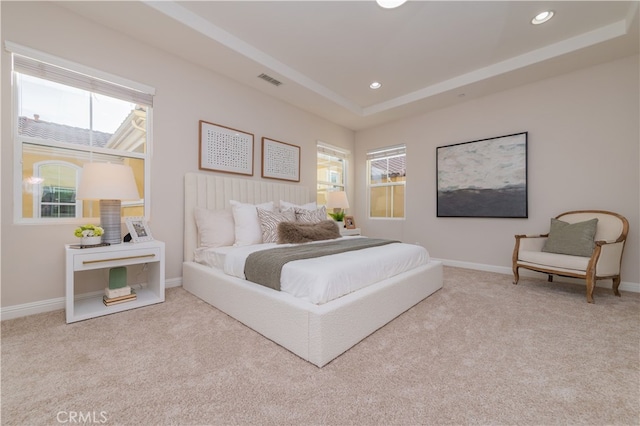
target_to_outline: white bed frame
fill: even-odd
[[[322,305],[315,305],[296,298],[288,294],[226,275],[222,272],[194,262],[194,251],[198,246],[198,235],[193,211],[196,206],[212,209],[228,209],[230,200],[256,204],[269,201],[278,203],[280,199],[301,205],[310,201],[308,188],[298,185],[283,184],[257,180],[225,177],[196,173],[187,173],[185,177],[185,210],[183,287],[188,291],[297,355],[320,368],[402,313],[442,287],[443,283],[442,263],[435,261],[352,293]]]

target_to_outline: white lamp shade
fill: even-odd
[[[334,208],[347,209],[349,208],[349,204],[346,193],[343,191],[334,191],[328,193],[327,198],[327,208]]]
[[[140,196],[136,184],[133,172],[130,166],[110,163],[86,163],[83,167],[82,174],[76,195],[76,199],[112,200],[139,200]]]
[[[380,7],[387,9],[392,9],[400,6],[406,2],[408,0],[376,0],[376,1]]]

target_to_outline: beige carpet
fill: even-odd
[[[594,306],[585,302],[584,286],[525,279],[514,287],[510,276],[445,267],[445,287],[387,325],[320,370],[177,287],[168,290],[166,303],[68,325],[60,311],[2,322],[1,415],[2,425],[78,424],[182,425],[195,424],[351,425],[486,424],[498,425],[607,424],[629,425],[640,424],[640,295],[626,292],[618,299],[609,289],[596,288]]]

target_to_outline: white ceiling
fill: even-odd
[[[407,116],[449,106],[485,95],[588,66],[635,54],[639,52],[638,1],[414,1],[392,10],[382,9],[372,0],[363,1],[195,1],[59,2],[66,8],[171,53],[351,129],[358,130]],[[542,25],[534,26],[530,22],[534,15],[546,9],[555,10],[554,19]],[[264,73],[284,83],[277,87],[256,77]],[[367,86],[376,79],[384,85],[374,91]]]

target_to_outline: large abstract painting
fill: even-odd
[[[437,217],[482,217],[505,218],[524,218],[528,217],[527,192],[527,132],[445,146],[437,147]]]

